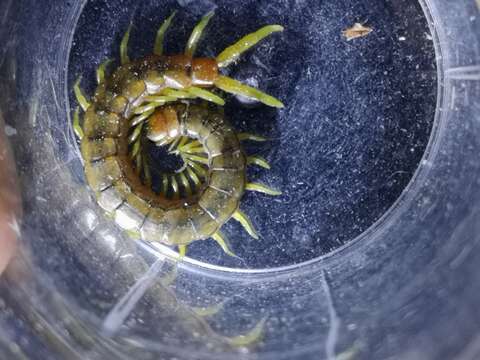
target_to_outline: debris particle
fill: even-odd
[[[406,37],[405,36],[401,36],[397,39],[400,41],[406,41]]]
[[[355,23],[352,27],[342,31],[342,34],[346,39],[348,41],[358,38],[366,36],[373,31],[373,28],[362,25],[364,24],[359,23]]]
[[[7,137],[9,137],[13,136],[17,134],[17,130],[14,128],[8,125],[6,125],[5,128],[5,135],[6,133]]]

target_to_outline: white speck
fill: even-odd
[[[402,36],[401,36],[397,39],[400,41],[406,41],[406,37]]]
[[[16,219],[14,217],[12,221],[8,224],[11,229],[13,230],[17,237],[20,237],[20,228],[18,223]]]
[[[432,39],[434,38],[430,35],[432,34],[426,33],[425,34],[425,38],[430,41],[434,40]]]
[[[6,125],[5,128],[5,134],[9,137],[16,135],[17,135],[17,130],[14,128],[8,125]]]

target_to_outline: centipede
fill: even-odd
[[[128,48],[132,25],[128,28],[120,43],[120,64],[110,72],[113,60],[106,60],[96,69],[97,86],[90,101],[80,87],[81,77],[74,84],[74,94],[78,103],[73,115],[73,129],[79,141],[86,181],[95,194],[96,202],[118,226],[132,237],[149,242],[157,242],[177,248],[181,256],[185,256],[188,245],[195,241],[214,239],[228,255],[235,256],[221,227],[231,219],[238,221],[252,238],[258,239],[259,235],[249,217],[240,208],[245,191],[254,191],[273,196],[280,196],[281,192],[261,183],[248,182],[246,168],[252,164],[270,170],[270,164],[260,155],[247,156],[242,146],[242,141],[267,141],[263,136],[237,132],[226,118],[223,109],[225,102],[220,92],[254,99],[265,106],[283,108],[281,101],[261,91],[222,74],[222,69],[236,63],[241,55],[269,36],[285,29],[279,25],[267,25],[245,36],[219,54],[216,58],[195,57],[196,50],[206,28],[214,13],[206,14],[194,28],[182,54],[164,55],[164,38],[176,14],[174,11],[158,29],[152,54],[139,59],[130,59]],[[178,169],[152,174],[155,168],[146,148],[152,144],[179,158],[183,165]]]

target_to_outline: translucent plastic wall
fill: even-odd
[[[479,5],[475,0],[385,1],[227,1],[59,1],[7,0],[0,3],[0,89],[0,108],[13,149],[23,203],[18,254],[0,280],[0,355],[6,359],[361,359],[478,359],[480,355],[480,280],[478,276],[480,229],[480,40]],[[131,55],[147,55],[158,24],[176,8],[180,14],[167,43],[172,52],[180,51],[194,23],[215,6],[216,19],[201,45],[203,54],[212,57],[240,36],[268,23],[282,23],[287,31],[266,42],[230,71],[232,76],[255,82],[284,101],[286,108],[280,111],[246,107],[231,98],[225,112],[239,129],[255,131],[272,139],[268,143],[246,149],[269,158],[272,171],[255,170],[250,176],[283,190],[283,196],[273,199],[249,193],[242,205],[257,226],[262,239],[256,242],[248,238],[236,224],[228,224],[225,230],[239,259],[229,257],[210,241],[192,245],[185,260],[176,263],[174,251],[166,247],[132,241],[100,210],[86,184],[70,116],[75,105],[71,85],[81,73],[86,92],[93,92],[95,68],[102,59],[118,56],[118,42],[131,21],[134,25]],[[368,36],[347,42],[340,33],[358,21],[374,28]],[[256,340],[245,346],[233,346],[246,334],[256,327]]]

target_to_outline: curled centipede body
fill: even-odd
[[[245,190],[259,191],[273,196],[281,193],[261,184],[248,183],[246,179],[246,166],[252,163],[269,169],[267,161],[259,156],[246,157],[241,145],[242,140],[264,141],[262,137],[246,134],[237,134],[223,115],[224,100],[209,89],[217,88],[226,92],[250,97],[272,107],[284,107],[280,101],[258,90],[222,75],[219,70],[236,61],[241,54],[272,33],[284,30],[280,25],[270,25],[244,37],[221,53],[217,58],[195,58],[194,54],[203,31],[212,16],[212,12],[203,18],[195,28],[187,44],[184,54],[169,56],[163,55],[163,38],[175,14],[167,19],[158,31],[153,55],[134,61],[130,60],[127,51],[130,29],[125,34],[120,48],[121,64],[111,75],[105,76],[109,61],[102,64],[97,71],[98,85],[91,102],[84,96],[77,81],[74,89],[78,102],[85,113],[81,124],[78,108],[74,115],[74,128],[81,141],[81,152],[84,162],[87,182],[96,194],[98,204],[113,217],[118,226],[133,235],[146,241],[155,241],[179,247],[181,253],[185,253],[187,245],[197,240],[214,238],[228,254],[233,255],[220,229],[231,217],[240,222],[251,236],[258,237],[250,219],[238,208]],[[174,172],[160,174],[159,192],[153,190],[151,158],[143,150],[145,141],[168,149],[168,153],[181,157],[184,166]]]

